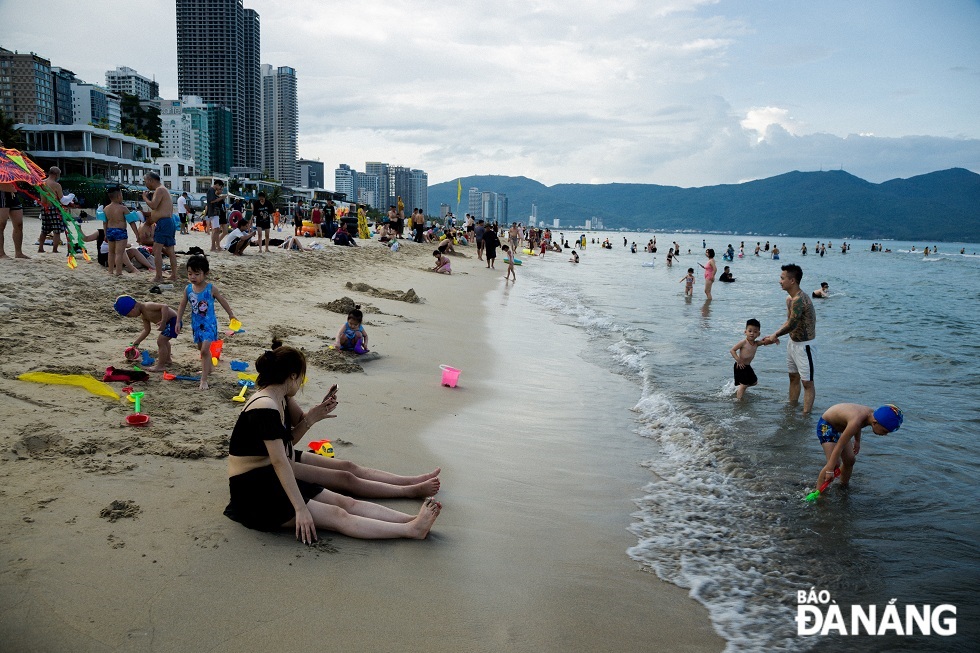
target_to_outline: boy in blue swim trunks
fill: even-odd
[[[177,337],[181,328],[176,311],[165,304],[152,302],[143,303],[128,295],[122,295],[117,298],[114,305],[115,310],[124,317],[141,317],[143,322],[143,329],[131,345],[137,348],[141,342],[150,335],[153,325],[161,332],[157,339],[158,351],[156,363],[146,371],[164,371],[172,365],[170,340]]]
[[[875,434],[884,435],[899,430],[904,418],[902,411],[894,404],[886,404],[876,409],[857,404],[843,403],[832,406],[825,411],[819,420],[816,429],[816,434],[827,458],[827,463],[821,470],[817,480],[817,488],[826,480],[834,479],[835,467],[841,466],[840,484],[847,487],[856,457],[860,450],[862,428],[870,426]]]
[[[107,192],[110,202],[104,209],[106,220],[106,227],[105,238],[108,244],[108,271],[110,275],[121,276],[125,267],[128,241],[127,223],[126,216],[129,211],[127,207],[123,204],[121,187],[110,187]]]

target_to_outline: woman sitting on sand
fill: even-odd
[[[232,432],[229,451],[229,484],[231,500],[225,511],[226,515],[250,528],[273,531],[293,527],[297,538],[308,545],[317,539],[316,527],[325,528],[353,537],[370,539],[391,538],[425,538],[441,510],[441,505],[429,496],[416,516],[412,516],[378,505],[341,496],[303,478],[317,478],[322,472],[322,468],[299,463],[299,472],[290,460],[296,457],[292,448],[316,422],[329,417],[337,405],[335,385],[320,403],[304,413],[294,398],[305,380],[306,362],[303,352],[290,347],[276,346],[265,353],[256,362],[258,390],[244,407]]]

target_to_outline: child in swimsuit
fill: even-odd
[[[442,249],[437,249],[432,252],[436,260],[432,271],[443,274],[451,274],[451,263],[449,258],[443,254]]]
[[[210,348],[212,342],[218,339],[218,327],[214,304],[215,300],[222,305],[230,320],[235,319],[235,314],[222,294],[211,284],[206,281],[209,270],[209,263],[207,257],[202,255],[194,255],[189,258],[186,265],[189,283],[179,306],[177,318],[178,325],[182,325],[184,312],[189,304],[191,309],[191,324],[194,343],[199,347],[202,364],[202,374],[199,388],[206,391],[209,387],[207,381],[209,375],[213,369]]]
[[[730,354],[735,361],[734,370],[734,382],[737,387],[736,398],[741,401],[747,388],[758,384],[758,379],[750,364],[756,354],[758,347],[764,343],[758,340],[761,330],[761,323],[755,319],[749,319],[746,323],[746,327],[744,331],[745,338],[730,349]],[[769,344],[778,344],[778,339],[777,341]]]
[[[165,371],[172,364],[170,340],[177,337],[180,331],[177,312],[165,304],[152,302],[139,302],[129,295],[122,295],[117,298],[114,305],[115,310],[124,317],[141,317],[143,322],[143,329],[131,345],[137,347],[146,338],[150,335],[153,325],[157,327],[160,333],[157,339],[158,351],[157,360],[154,366],[146,371]]]
[[[825,411],[819,420],[816,429],[816,434],[828,461],[818,475],[817,488],[825,481],[834,479],[835,468],[841,467],[840,484],[847,487],[861,444],[861,432],[864,427],[870,426],[876,435],[882,436],[900,429],[904,419],[902,411],[896,405],[886,404],[874,410],[867,406],[843,403],[832,406]]]
[[[695,283],[694,270],[693,268],[688,268],[687,275],[680,280],[680,284],[686,282],[685,293],[686,296],[693,296],[693,287]],[[669,253],[668,258],[668,265],[670,265],[671,258]]]
[[[342,350],[353,351],[360,354],[369,352],[367,345],[368,341],[368,336],[362,325],[363,315],[358,304],[355,308],[348,313],[347,321],[340,329],[336,337],[336,347]]]

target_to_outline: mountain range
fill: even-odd
[[[843,171],[807,172],[794,171],[769,178],[736,184],[686,188],[648,184],[561,184],[547,186],[529,178],[491,175],[463,177],[459,214],[467,213],[469,188],[507,194],[509,221],[527,223],[534,203],[539,222],[550,225],[557,218],[562,226],[584,225],[587,218],[600,218],[606,230],[671,231],[690,230],[708,232],[841,238],[886,239],[980,243],[980,175],[959,167],[908,178],[874,184]],[[429,215],[439,215],[439,204],[446,203],[456,213],[457,179],[428,187]]]

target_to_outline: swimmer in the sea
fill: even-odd
[[[821,282],[821,288],[812,291],[812,298],[829,298],[829,284],[826,282]]]

